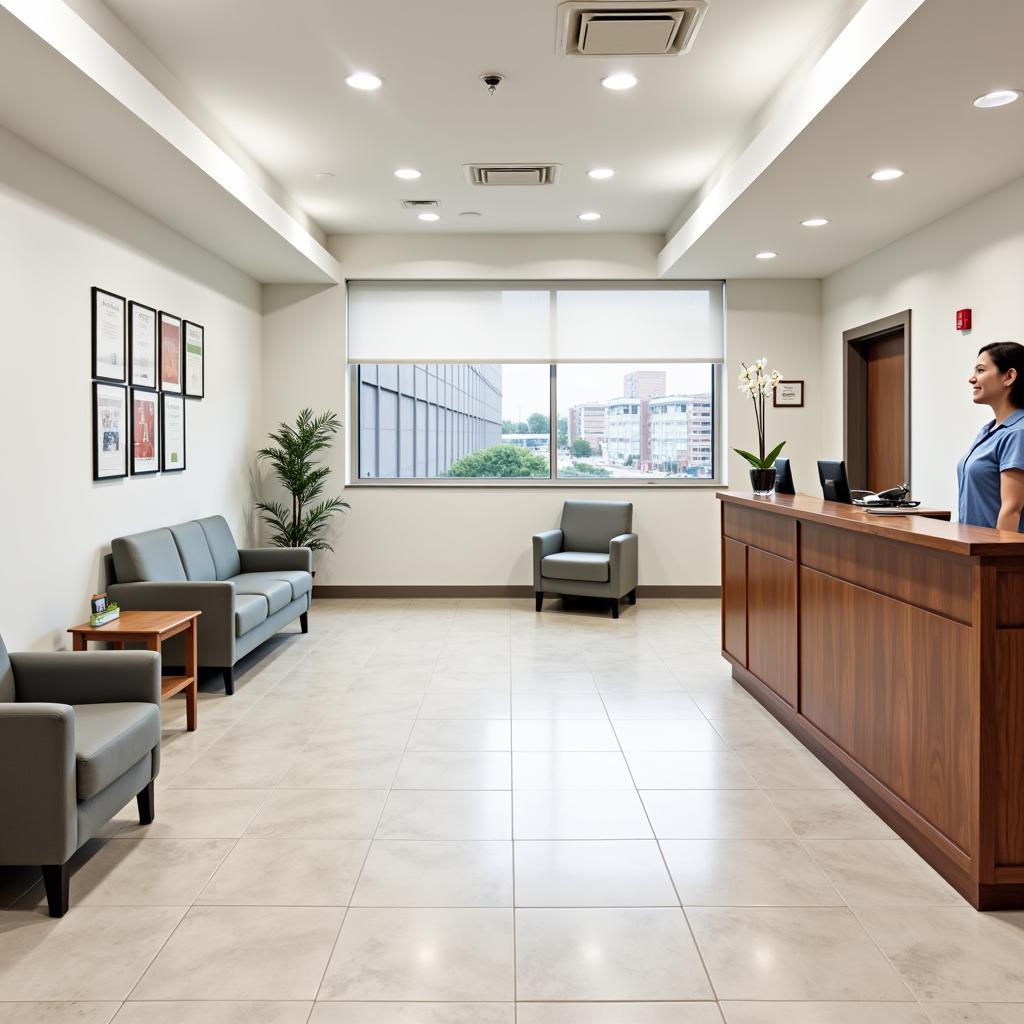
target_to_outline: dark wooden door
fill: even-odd
[[[867,370],[866,451],[867,489],[874,492],[895,486],[907,480],[907,468],[904,463],[905,445],[905,352],[904,335],[902,329],[895,333],[865,342],[862,348]]]

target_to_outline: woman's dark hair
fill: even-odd
[[[1000,372],[1005,373],[1012,369],[1016,370],[1017,376],[1011,388],[1010,399],[1014,406],[1018,408],[1024,408],[1024,345],[1011,341],[1006,341],[989,344],[981,348],[978,354],[987,353]]]

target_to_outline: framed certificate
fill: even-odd
[[[162,407],[161,414],[161,469],[165,472],[183,471],[186,467],[185,400],[183,396],[164,393],[161,397]]]
[[[121,383],[127,383],[125,332],[125,298],[97,287],[92,287],[92,375],[95,379]]]
[[[156,391],[133,388],[131,394],[131,475],[140,475],[156,473],[160,470],[159,453],[159,425],[160,419],[158,409],[159,395]]]
[[[780,380],[773,392],[773,407],[804,407],[804,380]]]
[[[184,368],[185,394],[189,397],[204,398],[205,377],[204,329],[201,325],[188,321],[183,321],[184,335]]]
[[[157,315],[155,309],[131,300],[128,304],[128,341],[130,382],[132,386],[154,389],[158,386],[157,375]]]
[[[127,387],[99,382],[93,382],[93,480],[104,480],[128,476],[128,426]]]
[[[182,324],[180,319],[162,311],[158,314],[159,322],[159,350],[160,384],[161,390],[178,394],[182,394],[182,353],[181,344]]]

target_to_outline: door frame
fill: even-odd
[[[904,356],[904,461],[906,482],[911,484],[911,310],[908,309],[850,329],[843,332],[843,446],[848,475],[851,481],[867,483],[866,419],[867,411],[867,362],[863,355],[863,350],[867,343],[902,329]]]

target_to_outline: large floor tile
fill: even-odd
[[[711,999],[713,994],[681,909],[521,909],[516,911],[517,998],[524,1000],[611,1001],[633,1000],[650,1001]]]
[[[544,720],[532,719],[528,720],[512,720],[512,750],[517,751],[619,751],[619,743],[609,721],[556,719]]]
[[[309,1024],[515,1024],[515,1005],[511,1003],[461,1003],[357,1002],[321,1002],[315,1005]]]
[[[812,754],[807,750],[759,749],[744,748],[737,752],[744,765],[760,786],[765,789],[845,789],[844,784]]]
[[[170,783],[171,788],[186,789],[210,788],[219,789],[268,789],[279,783],[300,751],[298,747],[288,751],[269,752],[262,749],[253,749],[220,751],[215,747],[201,755],[184,771],[174,776]]]
[[[511,907],[513,901],[512,844],[508,841],[481,841],[473,842],[376,840],[369,851],[351,902],[353,906],[384,907]]]
[[[508,696],[510,692],[510,676],[508,670],[486,671],[439,671],[432,674],[426,690],[426,697],[441,694],[487,694]]]
[[[867,1002],[722,1002],[721,1007],[727,1024],[929,1024],[928,1017],[920,1006],[914,1003]]]
[[[385,789],[390,786],[401,760],[401,752],[306,750],[299,755],[280,783],[281,788],[359,789]]]
[[[0,1024],[109,1024],[121,1005],[115,1002],[0,1002]]]
[[[517,1024],[722,1024],[722,1018],[715,1002],[662,1002],[577,1003],[565,1002],[532,1003],[520,1002],[517,1006]]]
[[[414,724],[413,720],[399,719],[386,716],[368,716],[341,720],[325,720],[310,738],[306,748],[308,751],[321,750],[357,751],[401,751],[405,748]]]
[[[193,1001],[126,1002],[115,1019],[115,1024],[305,1024],[313,1004],[307,1001],[232,1002],[228,1001],[205,1002]]]
[[[387,794],[387,790],[345,790],[279,789],[273,792],[246,830],[246,836],[298,839],[370,839],[374,834]]]
[[[322,1000],[449,1001],[507,1001],[514,998],[513,911],[502,909],[350,909],[319,991]]]
[[[511,758],[508,752],[475,752],[408,752],[404,754],[397,774],[392,785],[392,789],[479,789],[511,790]]]
[[[755,789],[757,784],[736,755],[727,751],[656,752],[630,751],[626,756],[632,776],[638,789]]]
[[[515,839],[647,839],[652,837],[652,831],[638,794],[633,789],[607,791],[571,790],[523,791],[513,793],[513,830]]]
[[[804,749],[797,738],[774,719],[763,720],[754,720],[739,717],[712,720],[711,724],[733,750],[754,749]]]
[[[507,751],[511,749],[511,742],[509,722],[490,719],[420,719],[415,723],[406,748],[411,752],[442,751]]]
[[[511,795],[506,791],[442,791],[392,790],[387,801],[375,836],[380,839],[429,840],[500,840],[512,838],[511,819]]]
[[[424,719],[485,719],[506,720],[510,719],[510,698],[508,693],[440,693],[427,693],[419,707],[417,717]]]
[[[1020,1024],[1024,1019],[1024,1003],[928,1003],[926,1009],[929,1021],[933,1024]]]
[[[686,912],[719,1000],[876,1000],[909,1001],[913,997],[849,909],[839,908],[687,908]]]
[[[604,721],[608,718],[604,703],[597,693],[576,693],[558,694],[523,692],[515,692],[511,698],[511,710],[512,718],[518,720],[543,719],[558,719]]]
[[[634,784],[622,754],[617,752],[521,752],[512,754],[513,786],[514,790],[539,790],[634,789]]]
[[[762,791],[753,789],[667,790],[641,790],[641,796],[656,836],[660,839],[789,839],[793,832]]]
[[[318,907],[195,907],[190,910],[133,991],[133,1000],[170,1000],[178,998],[186,991],[192,1000],[308,1000],[314,997],[346,911],[341,909]]]
[[[766,795],[798,837],[806,839],[897,839],[896,834],[855,795],[846,789],[794,790],[766,790]]]
[[[138,824],[137,816],[131,820],[117,833],[120,838],[236,838],[242,835],[269,795],[270,790],[248,789],[197,789],[193,790],[166,788],[158,793],[155,819],[152,824],[144,826]]]
[[[612,723],[623,750],[628,753],[636,751],[700,751],[727,750],[727,744],[708,722],[689,719],[679,720],[665,719],[660,721],[644,720],[618,720],[612,715]]]

